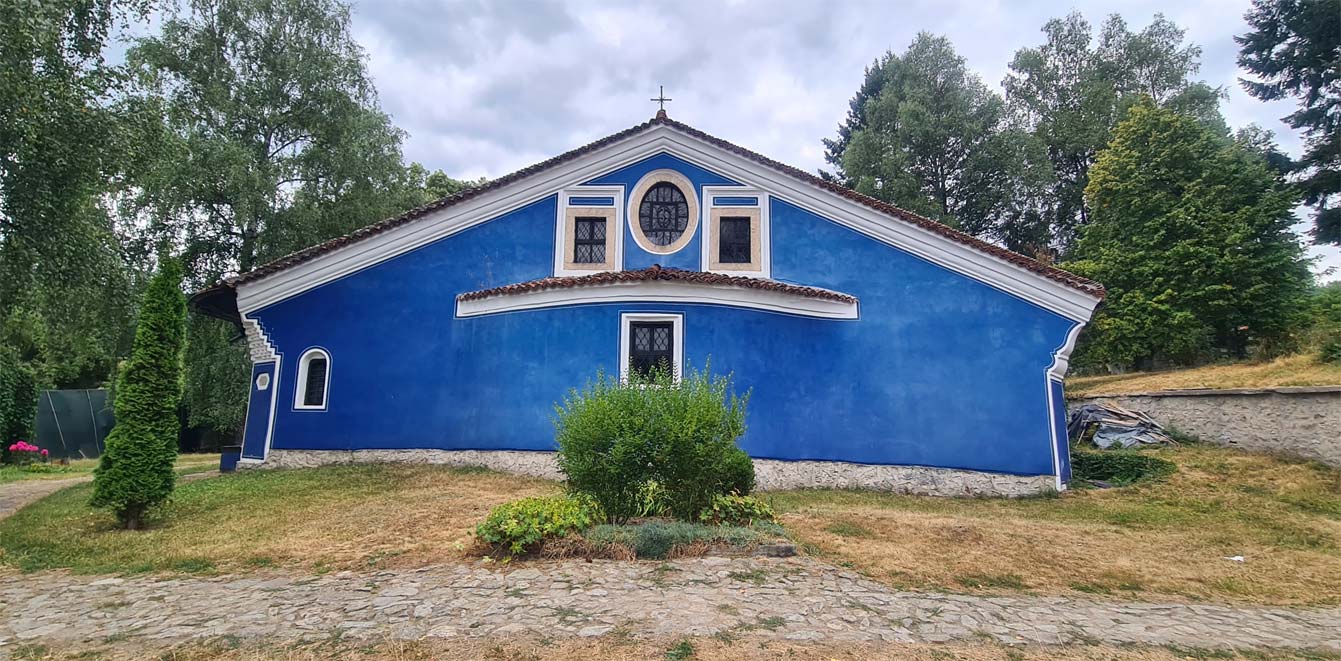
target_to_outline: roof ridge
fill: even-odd
[[[322,254],[400,226],[432,212],[507,186],[517,181],[657,126],[666,126],[881,213],[912,224],[979,251],[1096,297],[1103,298],[1106,292],[1102,284],[988,242],[938,222],[767,157],[673,119],[662,111],[652,119],[482,184],[422,205],[348,233],[270,261],[247,272],[225,279],[224,284],[232,286],[258,279],[314,258]]]

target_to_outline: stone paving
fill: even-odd
[[[387,639],[504,636],[521,633],[549,636],[600,636],[615,630],[635,636],[730,635],[782,638],[787,640],[929,642],[988,638],[1007,643],[1051,644],[1104,642],[1207,647],[1285,647],[1341,650],[1341,609],[1240,608],[1214,605],[1142,603],[1048,597],[986,597],[893,591],[856,574],[804,558],[703,558],[665,562],[598,562],[528,563],[509,568],[480,563],[364,573],[346,572],[317,576],[280,574],[179,578],[147,577],[115,578],[73,576],[62,572],[24,575],[0,573],[0,649],[23,643],[75,647],[117,640],[144,647],[166,646],[190,639],[229,636],[312,640],[333,636]]]

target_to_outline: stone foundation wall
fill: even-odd
[[[867,465],[839,462],[757,460],[755,464],[757,485],[760,490],[774,490],[804,488],[859,488],[911,494],[942,496],[993,496],[1016,497],[1035,495],[1053,490],[1055,482],[1052,476],[1021,476],[961,470],[911,466]],[[482,466],[509,473],[559,480],[564,479],[557,467],[553,453],[512,451],[457,451],[417,449],[413,450],[366,450],[344,451],[272,450],[264,463],[238,465],[255,468],[302,468],[333,464],[394,462],[467,466]]]
[[[1103,402],[1145,412],[1158,422],[1207,441],[1251,451],[1281,453],[1324,462],[1333,466],[1341,466],[1341,386],[1327,387],[1287,387],[1267,389],[1203,390],[1175,390],[1123,395],[1094,395],[1070,400],[1068,404],[1073,407],[1091,401]]]

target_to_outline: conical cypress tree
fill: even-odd
[[[165,259],[149,284],[141,306],[131,357],[120,373],[115,404],[116,423],[109,435],[95,475],[92,506],[112,509],[123,526],[129,529],[142,528],[145,513],[168,498],[174,486],[179,424],[177,409],[181,393],[181,365],[185,318],[185,300],[180,288],[182,276],[181,266],[174,260]]]

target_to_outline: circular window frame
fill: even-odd
[[[692,240],[700,223],[700,211],[697,194],[692,183],[688,178],[676,171],[668,169],[658,169],[645,174],[633,188],[629,197],[627,218],[635,243],[644,251],[655,254],[668,255],[680,251]],[[643,233],[639,209],[644,197],[652,187],[660,183],[668,183],[677,187],[684,196],[688,209],[688,218],[685,230],[677,240],[665,246],[656,245]]]

